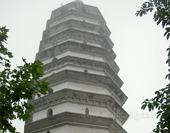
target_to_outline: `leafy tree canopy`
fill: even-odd
[[[38,61],[34,61],[33,63],[27,63],[25,59],[23,59],[24,65],[20,66],[18,66],[14,69],[12,71],[11,67],[11,63],[10,60],[13,56],[12,54],[5,46],[7,43],[7,33],[9,30],[4,27],[0,27],[0,131],[2,132],[6,132],[8,131],[14,133],[16,129],[14,128],[12,124],[12,120],[19,118],[21,120],[26,121],[30,117],[29,113],[34,109],[32,105],[28,104],[27,105],[27,100],[31,100],[32,99],[32,95],[38,95],[39,97],[48,93],[50,89],[47,82],[43,81],[39,80],[41,79],[39,78],[43,76],[43,72],[42,63]]]
[[[155,11],[154,12],[153,18],[154,20],[157,24],[157,25],[162,24],[162,27],[165,28],[166,32],[165,30],[164,37],[165,35],[168,40],[170,36],[170,0],[151,0],[144,2],[142,5],[141,9],[136,12],[136,16],[141,16],[145,15],[149,12]]]
[[[157,123],[156,128],[152,131],[155,133],[170,133],[170,83],[168,83],[165,88],[163,88],[155,92],[155,97],[151,99],[144,99],[146,100],[142,103],[142,107],[140,108],[145,109],[146,107],[150,110],[148,111],[157,110],[157,118],[159,118],[159,122]],[[141,8],[141,9],[136,12],[136,16],[142,16],[150,12],[154,11],[153,20],[158,24],[156,25],[162,24],[162,26],[165,30],[164,36],[166,36],[167,40],[169,39],[170,35],[170,0],[150,0],[145,2],[144,2]],[[166,62],[168,66],[168,73],[165,78],[169,81],[170,79],[170,45],[167,49],[168,53],[168,58]]]

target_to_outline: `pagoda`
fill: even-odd
[[[34,107],[35,111],[31,113],[31,118],[25,125],[25,133],[127,133],[122,127],[130,115],[121,107],[126,102],[127,97],[120,88],[124,84],[118,75],[119,69],[115,61],[116,55],[112,49],[113,43],[109,36],[111,33],[106,24],[106,22],[103,17],[98,8],[93,6],[87,5],[78,0],[62,6],[52,12],[51,17],[47,22],[39,48],[39,51],[36,55],[36,60],[40,60],[43,64],[44,75],[41,80],[46,80],[51,88],[49,94],[40,97],[34,96],[30,102]]]

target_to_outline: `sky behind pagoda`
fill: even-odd
[[[121,88],[128,97],[127,101],[123,107],[130,115],[130,117],[124,125],[125,130],[130,133],[150,133],[155,126],[157,121],[155,118],[155,113],[150,113],[147,111],[143,111],[140,109],[142,101],[146,98],[152,98],[155,90],[165,87],[166,83],[165,76],[167,73],[167,66],[165,63],[167,56],[166,49],[169,45],[168,41],[163,36],[164,30],[153,22],[151,14],[141,18],[135,16],[135,12],[139,9],[144,0],[130,0],[126,1],[110,0],[83,0],[84,4],[92,5],[98,7],[106,21],[107,25],[111,32],[111,38],[114,44],[113,49],[117,55],[116,61],[120,69],[119,75],[125,84]],[[40,41],[42,38],[42,33],[45,29],[47,20],[50,19],[51,11],[71,1],[72,0],[4,0],[0,0],[0,26],[6,25],[10,29],[8,43],[8,47],[14,53],[13,66],[21,64],[21,60],[23,56],[28,61],[32,61],[35,59],[35,55],[38,51]],[[18,131],[22,133],[24,128],[24,124],[17,121],[15,123]]]

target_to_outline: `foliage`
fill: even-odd
[[[148,13],[149,12],[155,11],[153,16],[154,22],[155,20],[157,22],[157,26],[158,25],[162,23],[162,27],[165,28],[166,32],[165,30],[164,36],[168,37],[166,38],[169,39],[170,35],[170,0],[150,0],[145,2],[144,2],[141,8],[141,9],[136,12],[136,16],[142,16]]]
[[[147,99],[142,103],[142,107],[140,108],[145,109],[147,107],[149,110],[150,111],[157,109],[157,118],[160,118],[159,122],[157,123],[156,127],[153,131],[153,132],[158,133],[169,133],[170,131],[170,83],[166,85],[166,87],[159,90],[155,92],[155,97],[149,100]],[[169,51],[168,56],[168,58],[167,63],[170,68],[170,47],[167,50]],[[169,70],[169,74],[165,77],[169,80],[170,80],[170,69]]]
[[[5,132],[9,131],[10,132],[14,133],[16,129],[13,126],[11,122],[15,119],[19,118],[21,120],[26,121],[30,117],[29,114],[34,109],[32,105],[28,104],[27,105],[27,100],[31,100],[32,99],[32,95],[38,95],[38,96],[47,94],[50,89],[47,82],[39,80],[42,76],[43,74],[42,63],[38,61],[34,61],[33,63],[27,63],[25,59],[23,59],[24,65],[20,66],[17,66],[15,69],[11,70],[11,64],[10,60],[13,56],[11,52],[4,46],[6,43],[7,39],[7,35],[8,29],[5,28],[7,27],[0,27],[0,131]]]
[[[168,83],[165,88],[163,88],[155,92],[155,97],[149,100],[150,99],[145,99],[145,100],[142,104],[142,109],[146,109],[146,107],[149,109],[149,111],[156,110],[157,110],[157,118],[159,118],[159,122],[157,123],[156,128],[152,131],[155,133],[170,133],[170,83]],[[167,40],[169,39],[170,35],[170,0],[150,0],[148,1],[143,3],[143,4],[140,10],[136,12],[136,16],[142,16],[148,13],[149,12],[155,11],[153,17],[154,21],[156,21],[158,25],[162,23],[162,26],[165,30],[164,36],[166,36]],[[168,58],[166,62],[168,65],[168,73],[166,77],[164,77],[168,80],[170,80],[170,45],[168,49],[167,47],[168,54]]]

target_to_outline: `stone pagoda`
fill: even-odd
[[[119,72],[119,68],[115,62],[116,55],[112,49],[113,43],[109,37],[111,33],[107,26],[105,20],[97,7],[86,5],[79,1],[74,1],[59,8],[53,11],[52,12],[51,17],[47,22],[46,29],[43,33],[42,41],[40,43],[39,51],[36,56],[36,60],[43,62],[44,74],[41,80],[46,80],[51,88],[51,92],[47,95],[40,97],[34,96],[30,103],[34,105],[35,111],[31,114],[31,118],[25,125],[25,133],[127,133],[122,127],[129,116],[125,110],[122,107],[128,97],[120,89],[123,83],[117,74]]]

